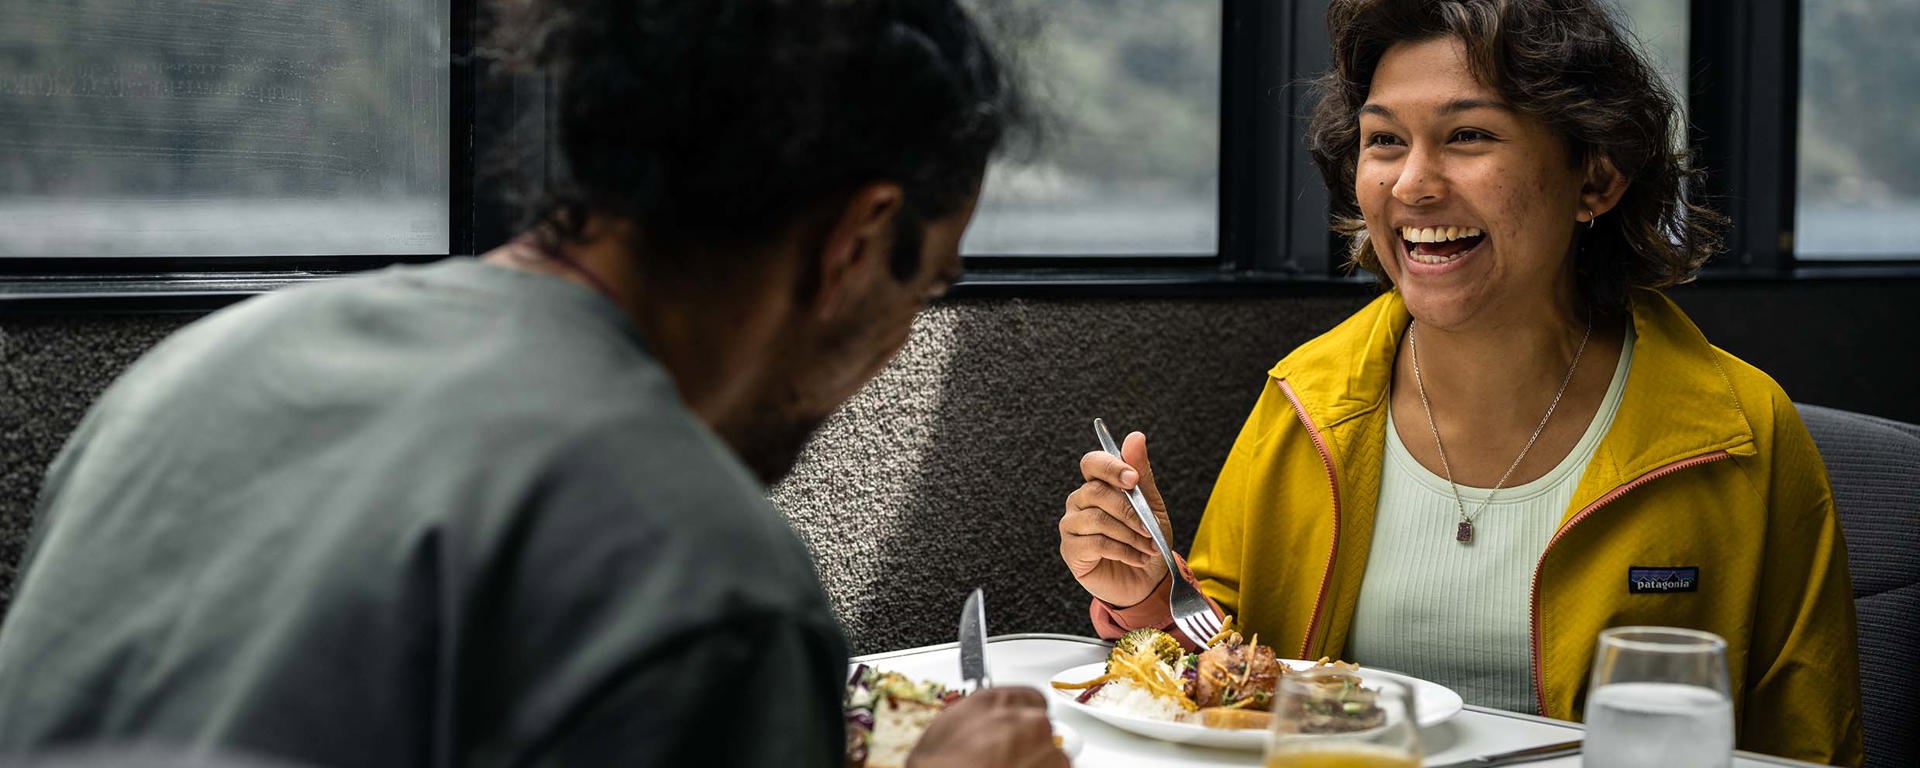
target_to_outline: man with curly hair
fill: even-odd
[[[847,647],[806,550],[764,494],[791,467],[812,431],[901,348],[916,312],[950,285],[986,163],[1021,113],[1007,74],[973,22],[950,0],[538,0],[501,6],[493,45],[555,88],[551,177],[527,193],[526,234],[482,257],[393,269],[259,298],[201,320],[154,348],[100,399],[49,471],[29,552],[0,644],[0,752],[119,742],[183,745],[337,766],[650,765],[841,765],[845,738],[840,706]],[[920,765],[1061,765],[1038,691],[993,688],[961,701],[934,722],[913,758]]]

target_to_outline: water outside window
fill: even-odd
[[[1883,0],[1817,0],[1803,4],[1799,112],[1795,252],[1799,259],[1912,259],[1920,239],[1920,138],[1920,58],[1914,57],[1915,41],[1920,39],[1920,3]]]
[[[190,256],[389,255],[445,253],[449,245],[449,0],[377,0],[349,3],[271,0],[13,0],[0,24],[0,256]]]
[[[992,167],[976,218],[963,244],[963,253],[977,255],[1214,255],[1217,249],[1222,13],[1220,0],[980,0],[968,3],[1019,61],[1043,119],[1043,141],[1038,152],[1016,152]]]

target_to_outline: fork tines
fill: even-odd
[[[1175,626],[1196,645],[1205,648],[1209,640],[1219,633],[1223,625],[1210,609],[1202,612],[1175,616],[1174,620]]]

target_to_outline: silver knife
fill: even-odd
[[[1434,766],[1429,768],[1489,768],[1544,760],[1577,754],[1581,751],[1582,741],[1574,740],[1483,756],[1457,762]]]
[[[960,668],[962,680],[977,691],[991,686],[988,673],[984,646],[986,635],[986,628],[984,612],[984,600],[982,590],[976,588],[967,598],[961,612],[959,623]]]

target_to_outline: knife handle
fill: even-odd
[[[1583,742],[1579,740],[1573,740],[1489,755],[1432,767],[1433,768],[1490,768],[1551,759],[1580,753]]]

